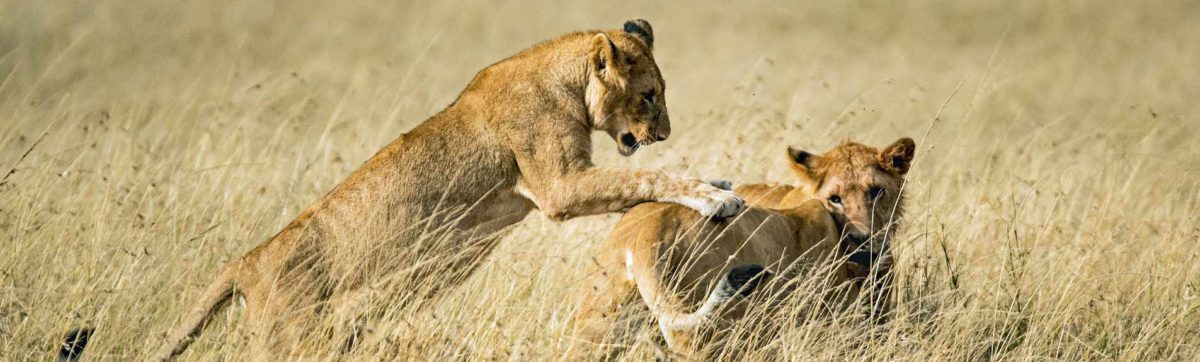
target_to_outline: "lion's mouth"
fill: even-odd
[[[629,156],[633,154],[641,147],[642,143],[638,141],[636,137],[631,133],[626,132],[621,135],[618,140],[619,142],[619,152],[624,156]]]
[[[860,248],[859,250],[855,251],[849,255],[848,260],[849,261],[858,265],[865,268],[870,268],[879,258],[879,254]]]
[[[870,237],[862,239],[858,239],[851,237],[845,237],[841,244],[843,252],[847,253],[847,258],[849,262],[856,264],[864,268],[870,269],[880,262],[884,258],[886,258],[887,246],[891,238],[885,233],[880,232]],[[876,243],[882,243],[881,248],[877,248],[871,247]]]

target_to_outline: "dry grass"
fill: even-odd
[[[895,360],[1041,359],[1192,360],[1200,357],[1200,271],[1196,246],[1200,244],[1200,102],[1200,6],[1193,2],[914,1],[904,5],[833,1],[816,3],[718,2],[677,6],[661,2],[569,5],[516,2],[334,4],[341,2],[105,1],[8,1],[0,1],[0,237],[0,359],[45,360],[65,330],[88,323],[100,328],[87,354],[107,360],[129,360],[152,349],[219,267],[263,241],[380,147],[449,103],[474,72],[537,41],[580,28],[614,27],[627,17],[646,17],[654,23],[675,129],[672,139],[627,159],[617,156],[612,142],[597,136],[597,163],[659,168],[744,182],[788,180],[781,158],[788,143],[820,151],[847,137],[882,145],[904,135],[916,137],[921,150],[909,186],[909,212],[897,248],[902,305],[896,319],[878,328],[843,319],[799,323],[750,358]],[[351,356],[359,358],[394,356],[422,359],[551,359],[567,350],[569,317],[589,248],[608,234],[616,215],[554,223],[533,214],[500,247],[475,276],[431,310],[390,313],[377,325],[406,331],[390,343],[368,343]],[[183,358],[190,360],[234,360],[246,345],[235,307],[209,329]],[[629,357],[645,359],[649,349],[641,343]]]

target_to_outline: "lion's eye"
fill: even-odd
[[[885,194],[885,190],[880,187],[876,186],[874,186],[869,189],[869,197],[873,200],[877,199]]]
[[[833,203],[834,204],[841,204],[842,200],[839,195],[833,195],[828,198],[829,202]]]
[[[653,90],[650,91],[645,93],[643,93],[643,99],[646,103],[651,104],[655,104],[656,92]]]

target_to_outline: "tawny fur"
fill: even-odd
[[[182,352],[207,321],[235,293],[245,298],[245,323],[252,334],[250,349],[257,358],[286,359],[309,339],[354,338],[357,306],[375,290],[408,286],[424,287],[420,297],[430,297],[460,282],[476,268],[506,229],[535,209],[556,220],[623,210],[645,201],[668,201],[687,205],[706,215],[733,215],[742,209],[742,201],[734,194],[703,182],[654,170],[607,169],[592,165],[590,133],[597,130],[611,135],[624,155],[669,136],[670,128],[663,92],[665,86],[651,52],[654,37],[647,22],[635,19],[620,30],[575,32],[534,46],[480,71],[452,104],[382,149],[329,193],[309,207],[279,233],[229,265],[152,358],[164,361]]]
[[[854,300],[866,281],[876,283],[872,297],[874,309],[884,314],[891,305],[889,290],[891,254],[888,245],[902,211],[902,186],[916,146],[906,137],[881,150],[849,141],[819,156],[789,148],[789,164],[799,180],[794,186],[773,184],[744,185],[735,190],[752,206],[734,220],[721,222],[709,220],[677,205],[658,203],[639,204],[624,215],[607,241],[597,248],[590,282],[582,288],[583,298],[574,318],[576,338],[597,347],[610,335],[619,309],[639,301],[647,305],[672,353],[690,358],[699,357],[701,328],[674,326],[672,321],[681,319],[703,302],[719,279],[736,266],[750,264],[764,266],[776,279],[753,293],[771,296],[803,291],[782,290],[790,286],[787,279],[826,267],[830,287],[844,285],[846,292],[836,296],[841,300]],[[744,313],[744,306],[733,306],[719,315],[708,316],[711,322],[734,320]],[[856,252],[874,255],[872,265],[863,265],[847,259]]]

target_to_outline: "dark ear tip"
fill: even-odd
[[[635,32],[635,30],[639,30],[643,32],[647,32],[651,31],[651,28],[649,22],[643,19],[639,18],[635,18],[626,21],[623,26],[625,31],[630,32]]]
[[[905,137],[898,141],[903,144],[904,148],[904,154],[909,157],[915,154],[916,149],[914,140],[907,137]]]
[[[649,23],[645,19],[633,19],[626,21],[623,25],[624,32],[638,36],[648,44],[646,45],[652,45],[654,40],[653,31]]]
[[[789,146],[787,148],[787,152],[790,160],[796,163],[801,164],[805,163],[812,156],[809,152]]]
[[[896,153],[910,157],[915,153],[915,143],[913,139],[908,137],[902,137],[891,144],[882,152],[895,154]]]
[[[623,26],[623,30],[627,33],[633,33],[635,34],[641,32],[641,30],[635,23],[631,22],[626,22]]]

